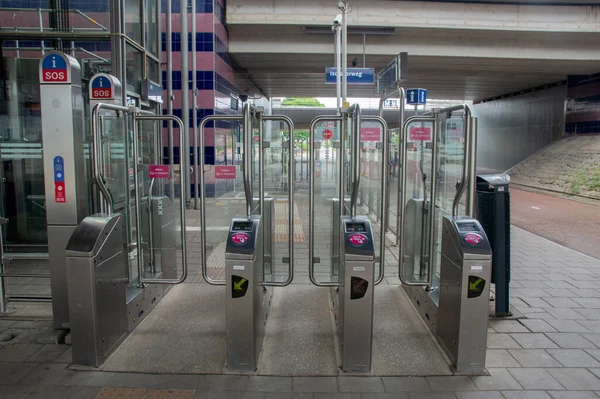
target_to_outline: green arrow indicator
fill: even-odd
[[[473,282],[469,282],[469,289],[472,291],[478,291],[478,287],[481,282],[483,282],[483,279],[481,278],[479,278]]]
[[[247,280],[244,278],[243,278],[236,282],[233,282],[235,292],[236,291],[241,291],[243,290],[242,286]]]

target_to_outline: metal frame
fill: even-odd
[[[357,199],[360,182],[360,128],[362,122],[376,122],[382,127],[383,151],[381,186],[382,194],[382,212],[380,234],[380,254],[376,262],[379,262],[379,276],[375,283],[379,284],[383,281],[385,266],[385,234],[387,230],[387,223],[388,219],[386,210],[387,204],[386,188],[388,184],[389,162],[389,136],[387,122],[379,116],[362,116],[360,107],[357,103],[348,109],[342,110],[342,116],[327,115],[319,116],[311,121],[309,132],[309,154],[309,215],[310,219],[309,226],[309,278],[312,284],[323,287],[341,286],[340,282],[320,282],[316,280],[314,267],[315,263],[320,263],[320,259],[314,257],[314,242],[315,220],[314,208],[315,178],[314,156],[315,144],[315,132],[317,124],[323,122],[340,122],[342,126],[339,149],[341,162],[339,187],[340,199],[339,214],[340,220],[344,213],[345,188],[344,179],[343,156],[345,149],[343,134],[348,115],[352,115],[352,128],[353,132],[352,143],[352,175],[354,179],[352,186],[350,211],[352,218],[356,216]]]
[[[179,127],[179,138],[181,143],[186,130],[184,130],[184,125],[181,119],[172,115],[164,115],[160,116],[154,115],[139,115],[140,111],[137,108],[133,114],[134,159],[135,163],[134,174],[134,183],[136,187],[135,193],[136,205],[135,209],[136,215],[136,228],[138,232],[137,257],[139,285],[143,287],[144,283],[176,285],[184,282],[188,275],[187,260],[186,229],[186,195],[187,189],[185,185],[185,169],[180,156],[180,171],[179,175],[180,185],[180,202],[182,261],[182,275],[178,278],[173,280],[169,279],[144,279],[143,274],[143,251],[140,240],[141,226],[140,194],[139,185],[138,167],[139,153],[139,143],[137,123],[141,121],[171,121],[176,123]]]
[[[252,204],[253,200],[251,180],[251,174],[252,160],[251,156],[252,148],[252,120],[256,115],[259,125],[258,129],[260,146],[259,157],[259,208],[262,215],[264,211],[264,175],[263,136],[264,132],[262,124],[266,121],[286,123],[288,130],[288,143],[294,143],[294,123],[289,117],[282,115],[263,116],[262,110],[256,109],[245,101],[242,115],[218,115],[208,116],[202,119],[199,129],[200,159],[200,166],[203,170],[200,175],[201,229],[202,233],[201,254],[203,279],[210,284],[217,285],[225,285],[225,280],[213,280],[208,275],[206,236],[206,221],[204,216],[206,212],[205,189],[203,168],[205,162],[204,149],[205,143],[204,133],[207,122],[226,121],[235,121],[243,123],[243,144],[244,148],[243,169],[243,176],[246,204],[247,217],[251,216],[253,212]],[[281,287],[289,285],[293,281],[294,265],[294,176],[291,172],[293,168],[293,148],[290,144],[290,156],[288,162],[289,171],[288,175],[289,226],[289,270],[288,279],[282,282],[263,282],[263,286],[276,286]]]
[[[440,115],[461,110],[465,112],[465,144],[462,176],[453,201],[452,210],[452,217],[456,216],[460,200],[466,189],[467,193],[466,215],[472,217],[474,210],[474,189],[476,170],[477,117],[473,117],[469,105],[465,104],[457,106],[433,110],[433,116],[413,116],[406,119],[403,124],[400,138],[401,144],[401,162],[402,172],[398,174],[401,179],[399,217],[398,222],[399,230],[399,265],[398,270],[400,279],[403,284],[409,286],[424,286],[431,288],[433,268],[435,232],[435,219],[434,214],[437,185],[432,178],[430,197],[429,241],[427,281],[417,282],[406,281],[403,277],[402,271],[404,255],[404,230],[403,225],[405,220],[407,156],[408,127],[415,122],[433,122],[432,153],[432,177],[437,176],[438,141],[440,130]]]

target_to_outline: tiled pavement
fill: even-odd
[[[0,319],[0,398],[94,398],[98,395],[102,398],[163,398],[268,398],[318,398],[503,399],[575,399],[600,398],[600,262],[519,229],[513,228],[513,247],[512,302],[515,312],[524,317],[516,320],[490,320],[487,360],[489,376],[371,377],[277,377],[222,375],[153,375],[67,370],[70,352],[67,346],[42,344],[35,332],[48,326],[48,322],[25,322]],[[8,343],[2,343],[12,329],[27,331]],[[122,389],[101,389],[105,387]]]

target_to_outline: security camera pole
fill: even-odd
[[[341,28],[342,30],[341,22],[343,19],[342,13],[335,17],[333,29],[335,34],[334,42],[335,52],[336,79],[336,88],[337,108],[338,114],[342,105],[341,100],[341,81],[342,77],[341,70]]]
[[[348,48],[347,47],[348,25],[347,20],[347,12],[348,0],[343,0],[338,2],[338,8],[342,13],[342,36],[341,40],[342,44],[342,84],[341,82],[342,90],[342,106],[347,107],[347,53]]]

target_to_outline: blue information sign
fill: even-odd
[[[427,90],[418,88],[419,89],[410,89],[406,90],[407,104],[418,105],[422,105],[426,104],[427,94]]]
[[[69,76],[67,64],[64,58],[59,54],[55,53],[51,53],[41,60],[41,72],[40,79],[41,83],[69,83]]]
[[[374,84],[375,80],[374,68],[347,68],[347,84],[363,84],[367,85]],[[326,68],[326,84],[335,84],[336,82],[337,72],[335,67]]]

